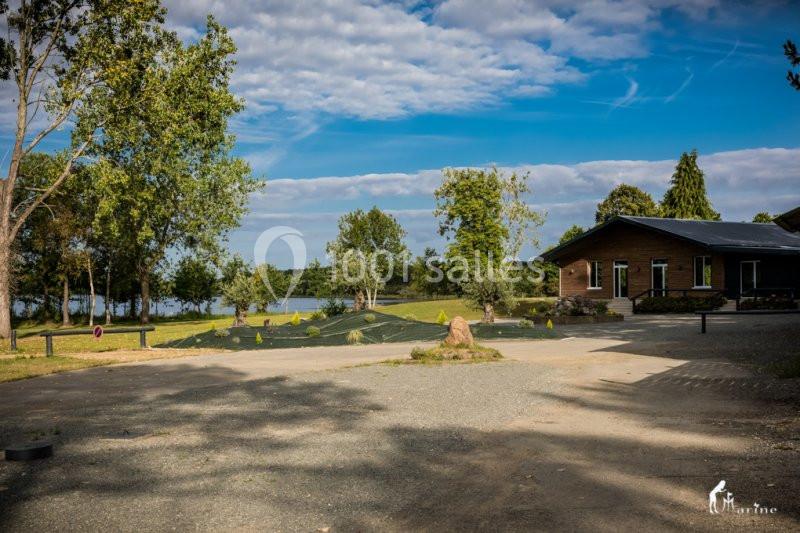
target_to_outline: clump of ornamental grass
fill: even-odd
[[[351,330],[347,335],[346,339],[348,344],[355,345],[363,343],[364,334],[359,330]]]

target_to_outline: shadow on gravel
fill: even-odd
[[[800,317],[795,315],[785,316],[776,315],[758,316],[757,315],[708,317],[708,330],[706,334],[700,334],[700,318],[691,315],[665,316],[649,316],[639,315],[624,322],[598,325],[562,327],[558,332],[575,337],[602,338],[624,341],[624,343],[614,347],[614,351],[631,354],[686,359],[727,359],[747,364],[762,366],[800,354],[797,340],[800,335]]]
[[[590,530],[594,531],[708,529],[740,525],[736,517],[707,515],[705,493],[724,475],[740,496],[779,507],[782,514],[769,525],[788,529],[800,514],[796,500],[797,462],[783,457],[751,457],[730,442],[732,433],[745,432],[763,420],[718,421],[711,410],[707,424],[689,426],[680,417],[692,404],[687,395],[666,406],[652,390],[671,379],[685,379],[679,368],[633,384],[605,383],[570,393],[546,395],[549,401],[572,403],[575,409],[607,412],[648,430],[601,437],[592,431],[555,429],[555,420],[535,420],[522,429],[484,431],[463,427],[415,427],[375,424],[375,415],[386,409],[371,391],[328,380],[305,381],[281,378],[237,382],[236,372],[215,375],[220,384],[150,398],[130,392],[105,405],[72,409],[57,416],[12,417],[3,422],[2,440],[58,427],[56,456],[30,465],[5,463],[0,470],[0,530],[85,529],[214,529],[315,530],[326,526],[338,530]],[[173,366],[159,370],[166,381],[199,379],[207,370]]]

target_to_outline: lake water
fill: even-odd
[[[269,312],[310,312],[320,309],[327,300],[310,297],[292,297],[287,300],[286,305],[275,304],[269,307]],[[193,307],[184,307],[176,300],[172,298],[157,302],[151,302],[151,314],[161,316],[173,316],[183,311],[193,310]],[[88,297],[78,297],[70,299],[70,309],[72,313],[87,314],[89,305]],[[217,297],[212,301],[211,310],[212,314],[225,315],[232,315],[234,311],[233,307],[223,306],[221,297]],[[96,307],[95,316],[102,316],[105,312],[105,305],[103,296],[98,295],[96,299]],[[18,316],[24,316],[25,308],[22,302],[16,301],[14,305],[14,313]],[[128,304],[119,303],[116,307],[116,314],[120,316],[127,314]],[[378,305],[397,303],[404,300],[392,299],[377,299]],[[352,298],[342,298],[348,306],[352,305]],[[255,305],[250,309],[255,312]]]

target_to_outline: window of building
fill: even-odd
[[[602,282],[601,261],[589,261],[589,282],[588,289],[598,289],[602,288]]]
[[[712,284],[711,257],[709,256],[696,256],[694,259],[694,288],[710,288]]]

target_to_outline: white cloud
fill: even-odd
[[[445,0],[430,8],[415,2],[287,0],[167,0],[168,21],[183,38],[194,39],[209,12],[227,26],[239,49],[234,86],[248,100],[250,114],[267,113],[277,108],[290,112],[312,112],[372,119],[381,119],[428,112],[445,112],[494,103],[504,95],[527,97],[549,95],[558,84],[579,82],[585,76],[569,62],[572,56],[588,60],[610,60],[640,57],[649,53],[643,37],[657,26],[661,10],[674,7],[694,16],[705,15],[717,2],[710,0],[595,0],[572,5],[562,0]]]
[[[345,204],[344,211],[377,205],[397,217],[408,233],[408,242],[414,252],[419,254],[427,245],[443,250],[444,241],[436,232],[437,226],[433,214],[433,192],[441,181],[441,170],[423,170],[415,173],[392,173],[306,179],[286,179],[269,181],[266,193],[252,196],[251,210],[241,231],[234,236],[235,248],[248,251],[259,232],[274,225],[285,224],[298,228],[306,235],[311,255],[324,256],[325,243],[335,237],[337,220],[344,212],[330,210],[332,199]],[[506,172],[530,172],[533,193],[530,200],[535,209],[547,211],[548,216],[539,241],[545,246],[551,244],[573,223],[587,227],[593,225],[595,205],[615,186],[623,182],[638,186],[659,201],[667,188],[676,164],[676,160],[600,160],[567,165],[553,164],[531,164],[500,168]],[[758,148],[714,153],[699,157],[699,164],[705,173],[708,192],[714,206],[726,220],[749,220],[758,211],[782,212],[800,204],[797,186],[800,181],[800,148]],[[399,201],[414,208],[394,208]]]
[[[663,193],[674,170],[676,160],[599,160],[570,165],[548,164],[522,165],[499,168],[506,172],[529,173],[535,197],[554,198],[565,196],[605,194],[609,189],[621,183],[636,185],[646,190]],[[255,196],[253,200],[275,205],[326,202],[333,198],[351,200],[413,196],[431,196],[441,180],[441,171],[436,168],[412,173],[391,173],[369,174],[341,177],[323,177],[307,179],[281,179],[268,181],[266,191]],[[759,148],[721,152],[699,157],[699,165],[705,171],[707,187],[721,191],[731,187],[736,187],[737,193],[750,187],[758,189],[768,185],[790,185],[800,183],[800,149],[774,148]]]

